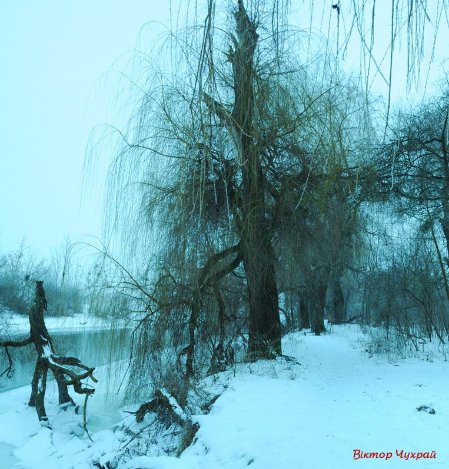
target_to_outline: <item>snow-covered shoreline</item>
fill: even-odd
[[[370,355],[358,326],[334,326],[331,333],[321,337],[300,333],[289,334],[283,341],[284,356],[276,360],[237,365],[232,369],[204,380],[204,389],[212,393],[225,390],[208,415],[192,416],[200,425],[195,441],[179,458],[169,456],[155,446],[147,455],[130,454],[119,461],[118,469],[201,469],[236,469],[249,467],[259,469],[306,469],[350,468],[355,466],[402,468],[408,462],[415,467],[449,467],[449,450],[447,446],[449,405],[449,364],[442,355],[430,354],[404,359]],[[112,405],[106,403],[107,381],[111,379],[110,371],[103,367],[99,373],[101,387],[89,403],[88,411],[93,443],[83,434],[80,416],[63,412],[57,407],[55,390],[49,392],[49,415],[53,430],[40,428],[33,409],[29,409],[25,403],[30,389],[26,387],[0,394],[0,449],[4,457],[16,457],[17,467],[25,469],[92,469],[94,461],[105,463],[114,459],[130,438],[124,429],[133,422],[133,416],[121,412],[118,397]],[[435,451],[436,457],[432,459],[406,460],[397,456],[388,460],[376,458],[354,459],[355,450],[376,454],[396,451],[413,454]],[[427,406],[436,412],[417,411],[418,406]],[[147,416],[141,426],[148,426],[151,416]],[[126,406],[127,411],[137,407]]]

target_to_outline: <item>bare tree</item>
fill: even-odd
[[[414,219],[421,229],[429,234],[433,241],[447,294],[449,299],[448,267],[449,249],[449,152],[448,141],[449,119],[449,95],[447,89],[440,97],[432,99],[409,112],[399,114],[396,123],[392,128],[389,142],[380,148],[377,160],[378,182],[377,187],[379,193],[385,198],[389,197],[394,201],[396,213]]]

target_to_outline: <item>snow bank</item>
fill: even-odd
[[[416,467],[449,467],[449,448],[447,444],[449,408],[449,363],[436,357],[431,362],[414,358],[392,361],[383,357],[375,357],[364,351],[359,329],[354,326],[334,326],[331,334],[319,337],[297,333],[284,338],[283,349],[288,358],[240,365],[228,371],[204,380],[203,386],[212,394],[225,389],[208,415],[192,416],[201,425],[194,442],[179,458],[168,456],[153,445],[145,455],[131,454],[118,465],[118,469],[236,469],[249,467],[256,469],[317,469],[363,467],[405,468],[409,463]],[[11,444],[14,448],[13,455],[24,469],[44,468],[81,469],[91,467],[94,460],[104,463],[114,460],[121,447],[122,454],[129,435],[125,438],[126,427],[132,420],[131,415],[118,424],[123,417],[110,407],[90,406],[90,422],[96,421],[92,444],[82,432],[80,416],[61,412],[55,404],[56,394],[51,397],[53,404],[48,407],[52,431],[39,427],[33,409],[28,409],[25,404],[29,389],[21,388],[0,395],[0,443],[0,450],[11,459]],[[404,459],[405,454],[413,455],[435,451],[436,458]],[[435,414],[417,411],[420,405],[435,409]],[[392,453],[388,461],[378,455]],[[360,460],[353,457],[360,454],[369,455]],[[148,434],[148,441],[156,436]]]

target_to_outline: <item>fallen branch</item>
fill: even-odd
[[[176,422],[182,426],[190,419],[185,412],[172,395],[164,388],[161,388],[156,391],[152,400],[141,405],[135,413],[137,423],[142,422],[146,414],[150,412],[154,412],[159,415],[164,416],[168,413],[172,418]]]
[[[137,411],[133,413],[139,423],[143,421],[147,413],[154,412],[159,418],[161,420],[166,422],[168,417],[169,422],[178,424],[183,430],[183,436],[177,450],[177,456],[179,456],[192,442],[199,428],[199,424],[192,421],[190,417],[173,396],[164,388],[161,388],[156,391],[152,400],[141,405]]]
[[[13,340],[5,341],[0,342],[0,346],[4,348],[7,356],[8,362],[8,366],[0,375],[1,378],[5,373],[9,379],[12,375],[13,364],[11,356],[8,347],[22,347],[30,344],[34,341],[30,336],[25,339],[14,341]]]

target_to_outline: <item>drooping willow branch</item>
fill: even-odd
[[[200,273],[197,286],[193,293],[193,297],[191,303],[191,312],[189,322],[189,345],[180,351],[178,358],[182,355],[186,354],[186,373],[187,377],[192,376],[194,371],[193,366],[194,354],[196,341],[195,334],[203,296],[206,288],[215,286],[219,280],[233,271],[238,267],[242,259],[240,251],[241,247],[239,242],[238,244],[227,248],[222,251],[211,256],[205,264]],[[217,270],[215,270],[219,262],[233,254],[236,254],[235,258],[229,263]]]

